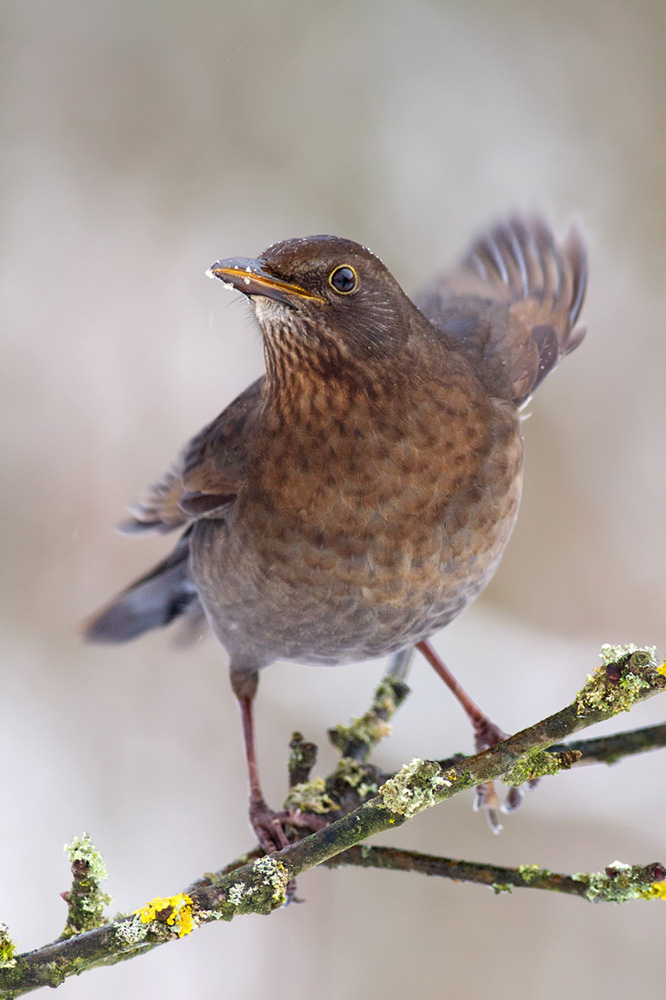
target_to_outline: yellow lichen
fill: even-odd
[[[585,897],[592,902],[604,902],[621,903],[634,899],[666,899],[666,881],[651,881],[653,866],[634,866],[625,864],[619,861],[614,861],[602,872],[573,874],[573,879],[586,884]]]
[[[194,929],[194,921],[192,909],[193,902],[190,896],[183,893],[170,897],[157,897],[135,912],[144,924],[154,921],[173,927],[179,938],[189,934]]]
[[[657,899],[666,900],[666,881],[655,882],[644,890],[642,894],[645,899]]]

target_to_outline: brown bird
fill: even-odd
[[[241,706],[250,784],[250,820],[265,851],[287,844],[279,818],[263,801],[255,756],[252,709],[260,670],[279,658],[314,664],[335,664],[383,655],[416,645],[433,661],[427,638],[454,618],[483,589],[495,571],[515,521],[521,491],[523,452],[519,411],[543,378],[581,342],[585,330],[575,326],[586,289],[586,258],[580,235],[573,229],[559,246],[541,219],[513,217],[476,240],[456,270],[439,278],[412,302],[379,259],[359,244],[329,235],[287,240],[271,246],[256,259],[235,258],[216,262],[208,273],[251,299],[263,338],[267,370],[186,446],[173,466],[134,509],[126,531],[185,529],[173,553],[89,621],[84,634],[94,642],[123,642],[179,617],[203,613],[229,656],[232,686]],[[466,697],[440,662],[435,664],[473,719],[480,747],[504,735]]]

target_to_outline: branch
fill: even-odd
[[[119,915],[114,921],[22,955],[13,955],[8,935],[0,930],[0,997],[17,997],[44,985],[58,986],[66,977],[97,966],[114,964],[190,932],[193,928],[215,920],[228,920],[247,913],[269,913],[283,904],[289,882],[316,865],[360,864],[367,866],[420,871],[489,884],[500,890],[512,885],[572,892],[591,900],[666,897],[666,869],[657,863],[646,868],[615,864],[600,875],[559,876],[537,868],[507,869],[358,845],[370,836],[399,826],[426,808],[485,782],[501,778],[514,785],[571,765],[571,753],[548,752],[548,748],[585,728],[609,718],[666,689],[666,667],[657,668],[652,651],[630,649],[611,650],[569,706],[482,753],[449,762],[445,768],[433,761],[413,760],[359,806],[321,830],[269,856],[247,855],[222,871],[196,882],[184,893],[155,900],[130,915]],[[382,734],[375,723],[385,723],[399,703],[398,678],[390,676],[383,681],[371,711],[359,721],[363,733],[344,733],[340,742],[363,759]],[[302,754],[301,741],[292,773],[307,774],[311,753]]]
[[[646,866],[630,866],[617,863],[606,868],[604,873],[566,875],[552,872],[534,865],[524,865],[514,868],[452,859],[387,847],[358,845],[325,862],[325,866],[331,868],[350,866],[416,873],[446,878],[459,882],[471,882],[492,888],[495,893],[511,892],[513,888],[537,889],[577,896],[588,901],[606,901],[619,902],[634,898],[663,898],[666,893],[666,882],[664,889],[658,887],[666,878],[666,867],[657,862]]]
[[[666,722],[623,732],[608,736],[579,740],[553,746],[552,750],[569,750],[580,755],[575,762],[575,766],[599,763],[612,765],[627,757],[643,753],[666,746]]]

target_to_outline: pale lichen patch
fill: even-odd
[[[368,769],[361,763],[350,757],[341,757],[338,762],[335,772],[335,778],[340,780],[358,791],[359,796],[363,799],[370,794],[376,794],[378,787],[376,783],[367,781],[368,773]]]
[[[81,838],[75,837],[71,843],[64,846],[71,864],[73,880],[71,888],[64,896],[68,906],[67,921],[61,936],[71,937],[99,926],[104,922],[104,909],[111,901],[112,897],[100,889],[100,882],[107,878],[107,871],[101,855],[93,845],[88,835],[84,834]]]
[[[379,794],[382,798],[385,806],[392,812],[408,818],[439,801],[438,792],[452,784],[442,774],[440,767],[436,762],[415,758],[379,788]]]
[[[606,666],[619,660],[626,656],[638,652],[647,654],[652,665],[656,666],[656,647],[640,647],[632,643],[623,645],[603,644],[599,655],[602,661],[602,665]]]
[[[137,914],[129,918],[117,921],[114,927],[115,936],[122,945],[126,945],[129,948],[133,948],[145,941],[148,935],[148,928]]]
[[[64,845],[64,849],[67,853],[70,863],[77,861],[84,862],[88,867],[88,877],[97,883],[108,878],[106,867],[101,854],[93,845],[88,834],[84,834],[82,838],[74,837],[71,843]]]
[[[333,801],[326,791],[326,783],[323,777],[318,777],[309,781],[299,783],[291,788],[285,802],[285,809],[299,809],[304,812],[323,814],[340,809],[338,805]]]
[[[271,855],[267,855],[253,862],[252,870],[259,882],[271,890],[271,899],[273,903],[281,905],[286,899],[286,890],[290,880],[289,874],[281,861]]]
[[[237,908],[257,891],[255,886],[247,886],[239,882],[230,887],[226,895],[227,901]]]

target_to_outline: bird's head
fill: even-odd
[[[367,249],[350,240],[321,235],[283,241],[269,247],[255,259],[233,258],[217,261],[206,273],[251,299],[263,335],[269,370],[279,358],[283,365],[312,365],[322,374],[332,369],[369,363],[374,359],[383,361],[404,347],[415,317],[420,315],[383,263]]]

